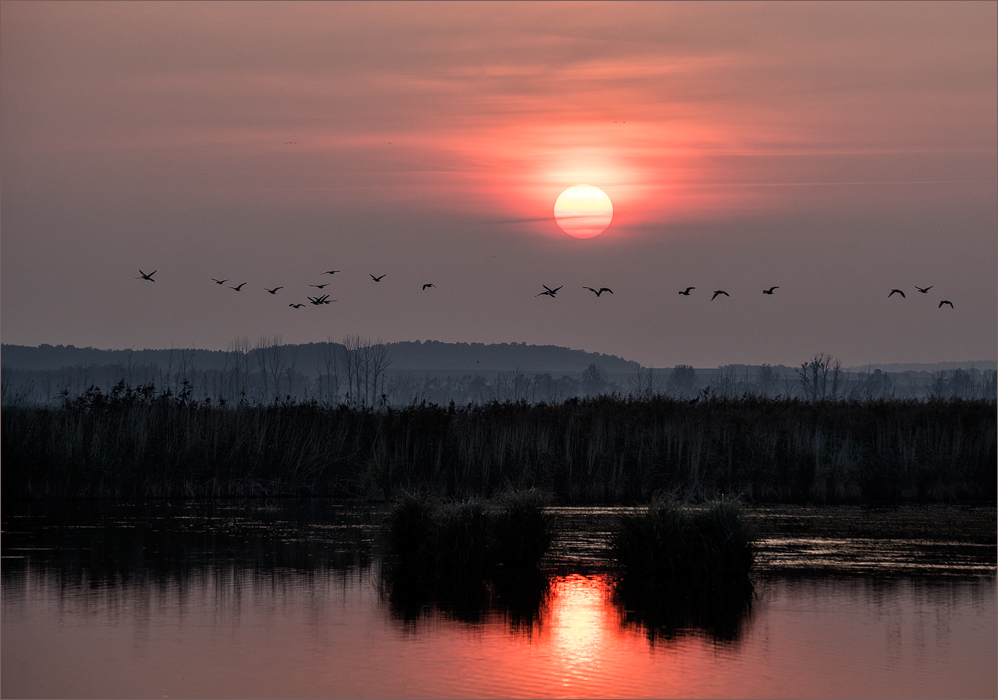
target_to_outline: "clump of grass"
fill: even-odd
[[[538,616],[541,603],[548,591],[548,579],[538,567],[552,540],[552,518],[545,508],[547,499],[540,493],[533,490],[509,493],[494,500],[474,499],[447,502],[428,496],[405,494],[388,513],[382,532],[385,555],[381,579],[382,591],[396,616],[409,620],[416,619],[427,606],[449,612],[462,619],[476,620],[488,610],[503,610],[513,626],[530,625]]]
[[[655,498],[644,512],[623,515],[611,543],[611,555],[620,567],[620,583],[625,588],[653,594],[664,590],[689,596],[751,588],[749,573],[754,561],[754,537],[743,515],[741,504],[735,499],[725,498],[698,506],[685,505],[673,498]]]
[[[509,493],[493,501],[475,499],[453,502],[446,502],[426,496],[407,494],[396,504],[387,517],[384,529],[386,553],[391,566],[399,570],[430,577],[481,576],[493,575],[500,571],[521,572],[537,568],[552,540],[552,519],[545,509],[546,499],[540,492],[531,490]]]
[[[537,567],[541,559],[551,545],[553,534],[552,516],[546,508],[548,499],[546,495],[534,489],[509,492],[498,500],[497,506],[492,515],[492,555],[497,563],[513,573]]]

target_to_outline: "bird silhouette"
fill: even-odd
[[[919,287],[916,285],[915,287],[918,292],[923,293],[923,294],[928,292],[929,290],[933,288],[933,286],[931,286],[924,288]]]
[[[730,296],[728,293],[722,290],[716,290],[714,292],[711,300],[713,301],[717,296],[721,295]]]
[[[540,293],[534,296],[546,295],[554,298],[557,293],[563,286],[563,285],[553,289],[547,286],[542,284],[546,291]]]
[[[606,287],[602,287],[598,290],[590,287],[582,287],[589,290],[596,294],[597,297],[599,297],[603,291],[613,294],[612,290]]]
[[[223,284],[229,280],[226,279],[220,280],[213,278],[209,278],[216,283],[220,285]]]
[[[320,289],[323,289],[324,287],[329,286],[330,283],[323,283],[325,284],[314,285],[316,284],[311,284],[308,286],[313,287]]]
[[[296,309],[303,308],[305,304],[297,303],[293,303],[288,305],[288,306]]]
[[[387,275],[383,274],[377,277],[372,274],[371,273],[371,278],[376,282],[380,282],[382,278],[386,276]]]
[[[266,289],[267,292],[275,296],[277,291],[284,288],[280,286],[272,289]]]
[[[772,295],[774,294],[774,290],[779,288],[779,286],[773,286],[767,290],[763,290],[763,294]]]
[[[144,273],[140,268],[139,270],[141,277],[137,277],[134,279],[141,279],[150,281],[154,282],[153,276],[158,271],[156,270],[148,274]]]
[[[240,289],[247,283],[243,282],[245,283],[242,283],[237,286],[230,286],[229,288],[234,290],[238,292],[242,290]]]
[[[944,304],[948,305],[952,308],[955,308],[951,301],[946,300],[942,300],[939,304],[938,308],[942,308]]]
[[[318,305],[329,304],[331,300],[328,300],[328,294],[320,297],[308,297],[309,301],[314,305]]]
[[[422,285],[422,290],[424,290],[428,288],[435,288],[435,285],[432,283],[427,283]]]
[[[894,296],[892,295],[896,293],[901,294],[902,298],[906,298],[905,294],[902,290],[896,289],[892,289],[892,290],[888,296],[889,297]]]
[[[688,287],[683,291],[679,291],[678,294],[686,296],[690,295],[691,290],[695,289],[695,287],[690,286],[692,287]]]
[[[327,274],[332,275],[338,272],[341,272],[338,270],[330,270],[322,273],[323,274]]]

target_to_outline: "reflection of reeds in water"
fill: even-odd
[[[36,501],[4,504],[3,554],[28,552],[27,558],[5,560],[2,573],[5,584],[29,570],[40,576],[55,576],[68,588],[79,585],[144,587],[173,582],[184,588],[191,580],[241,578],[248,574],[273,580],[331,573],[346,576],[369,570],[372,559],[368,541],[377,516],[359,508],[345,509],[331,501],[286,500],[274,502],[259,501],[170,504],[161,502],[125,504],[103,501]]]
[[[389,513],[383,531],[385,558],[382,567],[382,590],[397,617],[407,620],[416,620],[428,609],[441,610],[460,620],[477,621],[487,614],[499,612],[505,614],[514,628],[530,628],[537,617],[548,587],[548,578],[539,570],[539,564],[552,539],[552,521],[545,509],[545,497],[536,491],[511,492],[495,500],[471,500],[449,503],[428,497],[406,494]]]
[[[725,499],[697,506],[685,505],[672,498],[654,498],[645,512],[622,515],[611,542],[611,555],[620,570],[614,589],[614,598],[623,611],[625,621],[644,625],[653,639],[656,635],[672,636],[685,627],[703,629],[719,639],[734,639],[750,607],[753,588],[749,575],[754,561],[753,534],[746,522],[741,506],[736,500]]]
[[[689,592],[662,591],[653,594],[648,591],[623,585],[619,581],[613,588],[612,601],[619,609],[623,626],[633,625],[643,628],[652,644],[659,639],[671,639],[692,633],[705,633],[717,641],[735,642],[739,639],[745,622],[749,619],[752,609],[753,592],[747,588],[730,591],[721,591],[706,595],[689,596]]]

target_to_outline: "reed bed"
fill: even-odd
[[[645,511],[622,515],[611,540],[610,557],[617,564],[618,572],[613,587],[613,598],[624,612],[625,622],[643,627],[651,637],[675,635],[679,629],[694,627],[710,631],[716,638],[736,638],[751,603],[753,585],[749,576],[754,562],[754,533],[745,518],[741,504],[735,499],[724,498],[700,505],[683,503],[672,497],[654,497]]]
[[[552,517],[545,509],[547,498],[542,494],[531,490],[507,493],[492,500],[475,499],[448,501],[424,495],[405,494],[387,514],[382,535],[384,555],[380,579],[382,595],[388,600],[395,615],[415,620],[428,606],[465,618],[476,619],[490,609],[505,612],[514,627],[532,624],[538,617],[541,604],[549,589],[549,580],[538,567],[553,538]]]
[[[545,511],[546,497],[537,491],[509,492],[493,500],[472,499],[450,503],[433,497],[406,494],[388,514],[384,530],[386,558],[390,565],[424,579],[428,577],[477,577],[513,572],[518,574],[537,568],[552,539],[552,516]]]
[[[462,407],[423,404],[381,411],[308,402],[221,406],[127,386],[105,394],[95,390],[58,408],[12,406],[2,411],[3,497],[210,497],[271,495],[330,495],[384,500],[417,490],[455,499],[486,497],[510,490],[539,489],[568,504],[646,504],[655,492],[669,492],[688,500],[702,500],[738,493],[751,502],[922,502],[963,500],[996,501],[996,403],[982,400],[804,401],[795,399],[713,398],[692,402],[664,397],[572,399],[559,404],[495,403]]]
[[[671,498],[654,498],[645,512],[623,515],[611,542],[611,555],[621,569],[621,580],[648,588],[666,587],[701,592],[750,585],[748,576],[754,561],[753,534],[744,517],[741,505],[737,500],[726,498],[696,506],[688,505]]]

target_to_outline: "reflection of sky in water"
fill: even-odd
[[[634,697],[993,696],[996,682],[996,591],[993,579],[980,584],[968,581],[769,580],[760,584],[750,621],[735,642],[717,642],[699,632],[651,640],[639,625],[621,626],[620,612],[607,601],[607,579],[602,576],[558,576],[530,634],[511,629],[500,614],[470,624],[438,612],[413,627],[389,616],[370,576],[320,574],[273,577],[243,572],[219,582],[214,574],[144,586],[61,587],[56,576],[27,576],[18,587],[7,577],[3,597],[2,695],[9,696],[464,697]]]
[[[473,616],[427,604],[415,620],[399,620],[379,594],[377,570],[363,554],[372,533],[367,516],[308,511],[296,518],[282,511],[266,523],[250,512],[225,512],[222,517],[156,518],[142,540],[142,517],[108,519],[110,533],[91,523],[54,536],[58,515],[46,513],[44,535],[23,538],[23,522],[5,515],[2,591],[2,696],[470,697],[897,696],[995,696],[998,617],[993,563],[967,542],[913,538],[876,541],[859,530],[841,538],[802,521],[798,538],[771,533],[760,544],[764,568],[751,609],[734,636],[720,640],[698,625],[659,635],[612,602],[608,575],[595,566],[594,553],[605,540],[605,523],[593,515],[613,509],[571,509],[558,512],[576,520],[552,559],[557,570],[535,616],[515,625],[507,611],[496,609]],[[817,564],[839,571],[860,570],[867,575],[794,580],[775,576],[775,571]],[[948,573],[984,572],[978,579],[900,577],[905,570],[924,571],[949,561]]]

